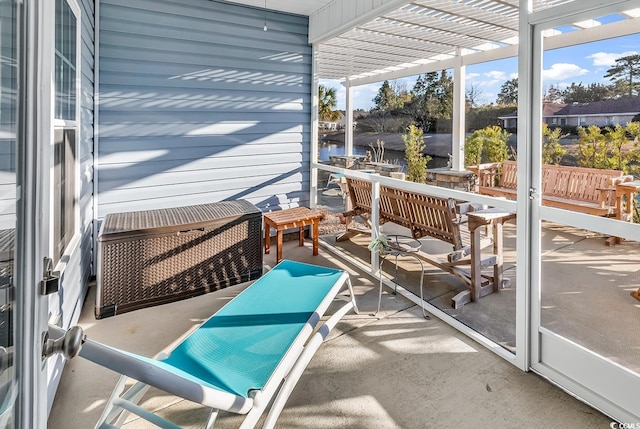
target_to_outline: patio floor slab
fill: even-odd
[[[286,257],[300,261],[345,269],[350,272],[361,314],[348,314],[316,354],[299,382],[278,422],[279,428],[407,428],[430,427],[448,428],[469,427],[562,427],[607,428],[611,420],[533,373],[525,373],[438,319],[424,320],[419,307],[400,296],[385,294],[384,309],[376,316],[371,315],[377,304],[377,281],[334,257],[321,247],[320,256],[311,256],[310,241],[301,249],[292,241],[284,243]],[[91,338],[134,352],[151,356],[171,347],[186,333],[195,327],[246,286],[240,285],[191,299],[97,320],[93,316],[92,295],[87,298],[80,323]],[[119,375],[78,357],[67,363],[49,420],[49,428],[93,427]],[[202,428],[208,412],[200,406],[157,391],[157,396],[144,398],[145,404],[187,428]],[[237,427],[239,420],[236,416],[222,415],[219,423],[222,428]],[[132,419],[123,427],[132,429],[152,427],[137,419]],[[275,264],[275,255],[264,255],[267,270]]]

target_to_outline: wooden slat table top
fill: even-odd
[[[287,225],[298,226],[306,226],[318,221],[322,215],[313,211],[305,206],[272,212],[264,213],[265,222],[269,225],[275,228],[282,227]]]
[[[516,217],[515,213],[496,208],[490,208],[488,209],[480,210],[467,213],[468,219],[468,227],[470,231],[472,231],[481,226],[488,225],[495,221],[504,222]]]
[[[637,191],[640,190],[640,180],[634,180],[636,181],[632,181],[619,183],[616,185],[621,188],[630,188],[628,189],[633,190]]]

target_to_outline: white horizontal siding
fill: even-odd
[[[208,0],[102,0],[100,4],[99,123],[100,141],[97,149],[98,219],[110,212],[140,210],[245,198],[263,209],[308,204],[311,90],[311,49],[307,42],[308,21],[305,17],[268,12],[268,32],[263,32],[264,10]]]
[[[311,92],[311,49],[307,42],[308,20],[303,17],[268,11],[268,32],[263,32],[264,10],[206,0],[102,0],[100,4],[99,141],[96,154],[98,169],[98,219],[110,212],[140,210],[244,198],[264,209],[308,204]]]
[[[261,182],[252,187],[245,184],[235,189],[218,187],[213,191],[200,190],[195,193],[180,193],[176,196],[166,192],[162,197],[155,196],[151,199],[145,199],[149,193],[130,194],[115,200],[110,199],[102,204],[105,213],[131,211],[133,207],[145,207],[152,203],[156,206],[165,207],[175,207],[201,204],[205,201],[218,201],[244,199],[251,201],[259,200],[263,211],[273,209],[295,207],[308,200],[308,190],[303,188],[302,182],[280,183],[270,186],[267,191]]]

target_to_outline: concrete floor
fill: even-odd
[[[385,293],[382,310],[375,318],[372,313],[377,304],[377,281],[334,258],[321,247],[320,256],[312,257],[309,243],[301,249],[294,241],[285,243],[284,256],[291,259],[344,269],[350,272],[361,314],[348,314],[318,351],[296,387],[278,422],[278,428],[397,428],[522,427],[609,428],[610,419],[564,392],[535,374],[523,372],[438,319],[424,320],[419,307],[401,297]],[[98,320],[93,317],[93,295],[88,296],[80,322],[89,338],[151,357],[172,346],[184,334],[208,317],[246,285],[240,285],[207,295]],[[80,358],[67,362],[47,426],[52,429],[93,427],[119,375]],[[152,391],[142,400],[144,404],[186,428],[202,428],[208,412],[202,407],[158,391]],[[219,421],[221,427],[238,427],[239,419],[235,416],[222,415]],[[124,427],[133,429],[152,427],[133,418]],[[265,269],[275,265],[275,254],[265,255]]]
[[[605,246],[606,237],[593,232],[544,222],[541,237],[541,274],[543,279],[541,297],[541,326],[594,351],[635,372],[640,374],[640,337],[637,332],[640,321],[640,302],[631,297],[630,292],[640,288],[640,243],[625,241],[614,246]],[[516,222],[511,220],[504,225],[504,273],[511,281],[511,285],[472,304],[454,310],[451,304],[452,297],[465,289],[465,284],[452,275],[432,266],[425,265],[424,293],[426,301],[510,351],[515,351],[517,270],[516,257]],[[336,242],[334,234],[321,237],[329,244],[337,247],[344,253],[368,265],[371,254],[367,248],[370,238],[366,235],[357,236],[348,241]],[[410,258],[399,258],[398,283],[419,296],[419,265]],[[445,261],[451,246],[436,239],[423,238],[422,250]],[[320,195],[320,202],[330,211],[341,212],[342,196],[324,190]],[[411,235],[408,229],[387,222],[383,227],[383,234]],[[389,278],[394,278],[393,261],[383,263],[384,274]]]

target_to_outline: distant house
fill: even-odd
[[[318,126],[319,130],[326,130],[333,131],[337,130],[337,122],[323,121],[319,121]]]
[[[543,122],[549,125],[558,126],[588,126],[592,125],[603,126],[624,125],[632,121],[634,117],[640,113],[640,96],[634,96],[588,103],[577,103],[569,104],[543,103]],[[512,113],[498,118],[502,121],[503,128],[512,129],[517,127],[517,110]]]

